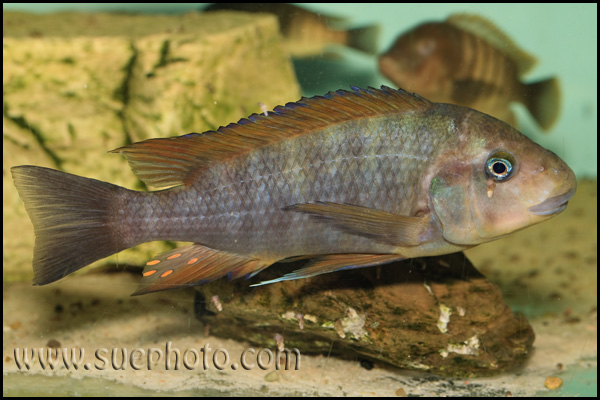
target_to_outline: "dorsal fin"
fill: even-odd
[[[514,61],[517,66],[519,76],[523,75],[533,68],[537,61],[535,57],[523,50],[507,35],[499,28],[489,20],[478,15],[466,14],[455,14],[448,17],[446,22],[456,27],[479,37],[497,49],[503,52],[506,56]]]
[[[277,141],[311,132],[335,124],[351,120],[382,115],[427,110],[431,104],[428,100],[400,89],[396,90],[382,85],[381,89],[351,87],[352,91],[341,90],[310,98],[303,97],[300,101],[277,107],[267,115],[257,114],[220,128],[216,131],[209,131],[201,134],[196,133],[170,138],[151,139],[119,148],[112,151],[123,155],[138,178],[150,186],[161,187],[174,186],[188,183],[194,172],[208,167],[214,162],[232,158],[252,150]]]

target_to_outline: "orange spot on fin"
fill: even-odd
[[[218,279],[224,276],[237,277],[236,271],[246,274],[255,273],[271,265],[275,260],[263,260],[211,249],[199,244],[188,245],[159,255],[153,260],[147,263],[138,290],[132,295],[136,295],[197,285]]]

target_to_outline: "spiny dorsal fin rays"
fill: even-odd
[[[341,90],[310,98],[303,97],[300,101],[276,107],[268,116],[257,114],[220,128],[216,131],[209,131],[201,134],[195,133],[171,138],[151,139],[119,148],[112,151],[123,155],[138,178],[151,186],[159,188],[186,184],[196,171],[207,168],[210,164],[232,158],[277,141],[309,133],[331,125],[355,119],[391,114],[426,110],[431,106],[430,102],[416,95],[408,93],[400,89],[396,90],[382,85],[381,89],[369,88],[364,90],[352,86],[352,91]]]

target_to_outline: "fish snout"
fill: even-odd
[[[576,186],[567,192],[560,195],[551,197],[536,205],[529,208],[529,210],[532,214],[544,216],[557,214],[563,211],[567,207],[568,201],[572,198],[576,191]]]

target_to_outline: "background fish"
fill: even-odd
[[[522,50],[507,36],[486,19],[475,15],[451,15],[445,22],[424,23],[401,35],[387,52],[379,57],[379,66],[381,73],[397,85],[420,94],[433,101],[446,102],[467,106],[492,115],[516,127],[515,118],[509,107],[510,102],[519,102],[524,104],[541,127],[547,131],[556,122],[560,107],[560,93],[558,80],[554,78],[526,84],[521,82],[522,77],[535,65],[536,59]]]
[[[303,8],[287,3],[214,3],[203,10],[206,11],[232,10],[236,11],[268,13],[273,14],[278,18],[281,32],[284,39],[284,46],[293,57],[304,57],[322,55],[326,50],[328,44],[337,44],[350,47],[369,54],[378,54],[377,42],[379,34],[379,26],[375,25],[353,28],[347,28],[347,21],[343,18],[313,12]]]
[[[575,175],[557,155],[537,145],[506,124],[477,111],[450,104],[437,104],[403,91],[386,88],[334,92],[278,107],[266,116],[258,113],[215,131],[140,142],[114,150],[126,157],[134,173],[150,186],[168,189],[151,192],[137,192],[103,182],[36,166],[12,167],[13,179],[34,226],[36,237],[33,262],[36,284],[46,284],[62,278],[96,260],[148,241],[159,240],[187,241],[194,244],[161,254],[146,264],[138,294],[199,284],[222,277],[252,276],[277,261],[293,257],[314,258],[305,268],[270,282],[312,276],[341,269],[375,265],[406,258],[451,253],[483,243],[547,219],[564,210],[576,187]]]

